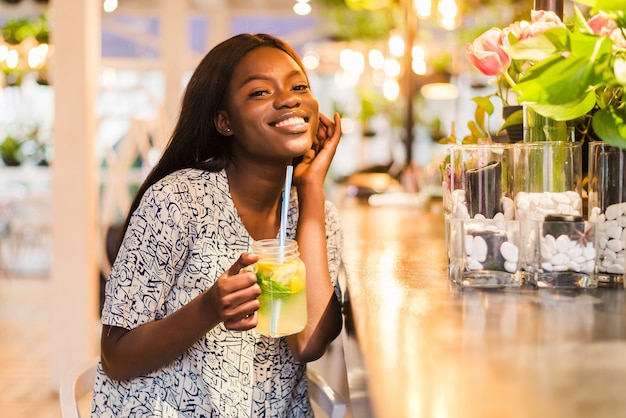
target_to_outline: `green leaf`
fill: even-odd
[[[505,49],[508,54],[515,60],[520,60],[541,61],[547,58],[557,50],[555,46],[545,34],[542,35],[526,39],[515,44]]]
[[[587,22],[587,20],[585,16],[580,10],[578,7],[574,6],[574,23],[575,29],[584,33],[593,33]]]
[[[594,115],[592,121],[592,127],[599,138],[611,145],[626,149],[626,112],[622,109],[618,110],[613,108],[605,108],[597,111]]]
[[[588,113],[595,106],[596,100],[595,93],[592,91],[585,95],[582,101],[576,101],[568,103],[556,105],[550,104],[540,104],[536,103],[526,105],[528,106],[541,115],[560,121],[568,121],[582,116]]]
[[[477,105],[479,109],[481,109],[489,115],[493,114],[494,110],[494,106],[490,99],[486,97],[482,96],[478,96],[471,99],[477,104]]]
[[[575,102],[581,102],[591,89],[602,82],[602,74],[597,74],[586,57],[580,57],[570,56],[566,58],[561,56],[554,56],[532,67],[522,81],[513,89],[519,94],[518,101],[542,104],[560,105]]]
[[[624,4],[623,0],[596,0],[593,6],[594,8],[602,10],[606,12],[624,12]]]
[[[467,123],[467,125],[473,137],[477,139],[482,139],[486,138],[486,136],[484,132],[477,126],[475,122],[471,121]]]
[[[524,112],[523,109],[521,109],[514,112],[506,118],[505,122],[503,124],[500,128],[498,132],[499,133],[509,127],[517,125],[523,124],[523,116]]]
[[[570,34],[571,48],[570,48],[572,55],[578,56],[589,57],[590,59],[590,63],[595,63],[603,59],[607,56],[612,54],[612,42],[608,37],[578,32],[575,32]]]
[[[473,134],[478,137],[483,138],[487,137],[487,123],[488,115],[491,115],[493,113],[494,109],[493,103],[486,97],[482,96],[478,96],[471,99],[477,104],[477,106],[474,113],[475,123],[473,127],[468,126],[472,130],[473,128],[480,133],[479,135]]]
[[[257,273],[257,282],[261,289],[262,295],[267,295],[271,292],[274,298],[283,298],[287,297],[291,294],[289,286],[283,285],[277,282],[270,280],[269,277],[263,276]]]

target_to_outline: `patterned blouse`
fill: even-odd
[[[155,184],[146,192],[132,219],[106,285],[106,294],[101,324],[131,329],[145,323],[161,319],[177,310],[214,284],[216,278],[236,261],[242,251],[250,251],[252,240],[238,215],[231,197],[226,173],[184,169],[171,174]],[[284,338],[272,338],[250,331],[229,331],[220,323],[178,358],[154,372],[126,381],[116,381],[107,377],[99,364],[94,390],[91,417],[283,417],[300,418],[313,416],[307,392],[306,364],[295,361]],[[341,298],[337,279],[343,237],[338,211],[330,202],[326,202],[325,217],[329,267],[337,298]],[[291,193],[287,232],[287,238],[295,238],[298,215],[297,195],[294,188]]]

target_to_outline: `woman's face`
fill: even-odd
[[[268,47],[260,47],[247,53],[236,67],[229,84],[227,108],[222,114],[222,125],[226,124],[233,141],[233,151],[238,158],[243,158],[245,153],[251,158],[276,159],[282,161],[287,161],[306,152],[311,147],[316,134],[318,123],[318,102],[311,92],[306,75],[291,57],[279,49]]]

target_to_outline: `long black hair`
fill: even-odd
[[[272,47],[283,51],[292,57],[306,75],[306,71],[296,51],[289,45],[280,39],[268,34],[239,34],[222,42],[209,51],[196,68],[185,90],[179,117],[171,137],[160,159],[141,185],[133,201],[127,216],[124,231],[128,226],[132,213],[136,210],[145,191],[158,181],[174,171],[186,168],[198,168],[209,171],[220,171],[228,165],[231,157],[231,140],[219,133],[215,125],[215,119],[219,111],[225,108],[228,88],[233,72],[240,61],[248,52],[260,47]]]

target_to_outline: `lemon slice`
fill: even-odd
[[[290,284],[290,293],[293,294],[297,293],[303,290],[303,289],[305,285],[305,281],[302,276],[298,274],[294,274],[291,279]]]
[[[271,280],[284,286],[288,286],[293,275],[297,274],[297,266],[292,263],[286,263],[277,268],[273,273]]]

